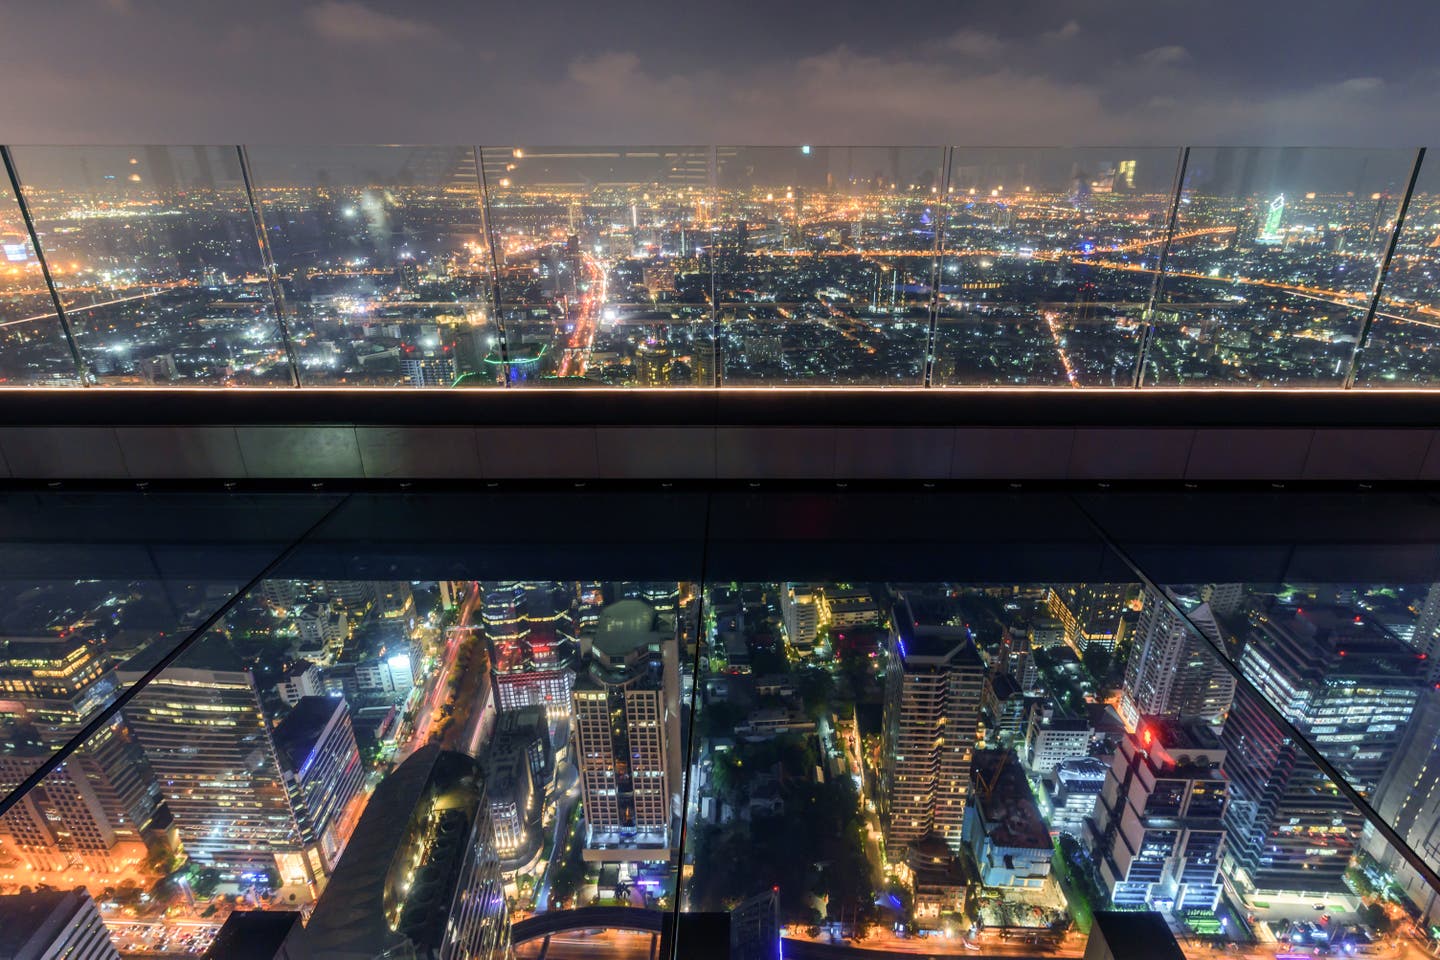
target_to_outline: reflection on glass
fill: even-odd
[[[1179,152],[1173,149],[994,150],[955,148],[951,166],[941,268],[934,385],[1132,386],[1144,314],[1151,298],[1170,213]]]
[[[1195,382],[1218,385],[1287,386],[1339,385],[1344,381],[1403,192],[1413,166],[1414,152],[1294,148],[1191,148],[1147,356],[1145,383],[1179,385]]]
[[[256,147],[248,150],[255,191],[283,294],[287,323],[303,383],[417,387],[484,386],[503,383],[501,332],[491,311],[491,270],[474,151],[468,147],[388,147],[298,148]]]
[[[921,385],[928,334],[934,246],[940,210],[943,152],[940,148],[804,147],[720,147],[717,154],[718,198],[715,222],[715,291],[722,383],[902,386]]]
[[[500,293],[512,383],[644,386],[712,386],[714,379],[710,269],[713,178],[708,147],[613,148],[555,148],[518,146],[482,148],[490,216],[500,270]]]
[[[1429,769],[1440,730],[1440,696],[1431,664],[1440,631],[1440,589],[1421,584],[1220,584],[1166,589],[1213,642],[1202,658],[1188,650],[1206,648],[1164,607],[1154,621],[1161,626],[1136,637],[1143,655],[1180,651],[1171,683],[1180,697],[1230,687],[1234,701],[1224,714],[1221,741],[1228,754],[1234,794],[1228,818],[1229,848],[1242,889],[1264,893],[1300,889],[1347,895],[1357,892],[1356,869],[1404,886],[1424,885],[1417,873],[1394,855],[1379,863],[1383,841],[1264,706],[1275,709],[1433,866],[1440,861],[1428,840],[1440,786]],[[1240,688],[1212,656],[1215,649],[1223,650],[1257,691]]]
[[[1440,159],[1430,154],[1422,164],[1382,289],[1382,294],[1371,330],[1358,359],[1355,381],[1357,386],[1421,386],[1434,382],[1440,357],[1435,348],[1440,341],[1440,242]]]
[[[42,250],[91,381],[100,384],[186,384],[289,385],[289,367],[263,269],[237,153],[234,147],[150,147],[15,147],[12,151]]]
[[[68,347],[41,269],[13,193],[6,182],[0,184],[0,385],[76,385],[79,380],[73,357]]]

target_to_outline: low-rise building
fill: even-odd
[[[1001,888],[1008,894],[1043,894],[1050,879],[1054,849],[1050,832],[1041,815],[1023,770],[1014,752],[1009,750],[988,750],[976,753],[971,768],[971,789],[965,812],[962,840],[969,849],[977,866],[980,883],[986,887]]]
[[[1051,707],[1032,712],[1025,736],[1026,763],[1031,773],[1044,774],[1051,772],[1064,761],[1088,756],[1093,731],[1085,717],[1066,714]]]
[[[1093,814],[1097,799],[1101,793],[1110,767],[1096,757],[1066,759],[1042,777],[1043,798],[1048,813],[1052,835],[1067,833],[1079,839],[1084,835],[1085,823]]]

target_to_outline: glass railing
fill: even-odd
[[[1199,147],[1030,148],[761,146],[559,147],[525,146],[192,147],[6,147],[0,201],[0,379],[14,386],[715,387],[1427,387],[1440,379],[1434,355],[1440,175],[1423,150]]]
[[[804,957],[1009,955],[1071,957],[1152,917],[1185,955],[1405,955],[1437,946],[1440,701],[1440,504],[1420,494],[575,494],[243,495],[12,494],[0,499],[1,681],[0,910],[10,931],[54,914],[49,929],[104,931],[121,955],[440,957]]]

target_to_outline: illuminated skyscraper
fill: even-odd
[[[1374,793],[1411,720],[1424,680],[1425,663],[1420,655],[1376,622],[1346,607],[1281,609],[1254,619],[1241,656],[1242,673],[1253,680],[1261,695],[1318,748],[1348,782],[1365,793]],[[1226,820],[1236,883],[1246,891],[1344,891],[1343,875],[1363,824],[1359,814],[1244,687],[1239,689],[1222,735],[1233,792]]]
[[[884,752],[879,799],[888,857],[895,862],[904,856],[906,847],[932,831],[942,837],[955,853],[959,851],[972,756],[979,720],[985,669],[967,633],[962,629],[915,625],[908,603],[903,601],[893,616],[889,642],[884,711]]]
[[[346,701],[341,698],[307,696],[300,699],[274,732],[275,743],[298,822],[306,857],[312,859],[311,871],[318,879],[334,871],[345,840],[339,833],[345,812],[360,791],[365,774]]]
[[[653,850],[653,859],[665,859],[671,842],[671,823],[675,805],[672,793],[679,785],[679,698],[678,647],[673,624],[658,617],[654,608],[643,600],[623,600],[604,607],[590,647],[588,669],[578,678],[574,692],[574,757],[579,767],[587,831],[586,848],[595,859],[634,859],[634,848]]]
[[[186,851],[194,861],[236,874],[276,868],[284,883],[316,881],[316,872],[303,856],[301,831],[254,678],[222,636],[210,635],[193,645],[182,660],[148,681],[124,712],[156,775],[167,806],[173,816]],[[157,645],[128,662],[117,674],[121,684],[137,684],[162,652]]]
[[[574,649],[573,622],[569,601],[554,584],[546,582],[523,583],[513,582],[485,582],[482,617],[498,708],[502,713],[532,706],[543,706],[557,720],[568,715],[574,683],[573,656]]]
[[[1081,654],[1093,643],[1110,651],[1123,636],[1123,616],[1126,586],[1117,584],[1070,584],[1051,587],[1048,599],[1050,613],[1064,625],[1065,640]]]
[[[1126,664],[1120,711],[1128,727],[1134,728],[1143,714],[1198,718],[1217,725],[1231,706],[1236,685],[1234,676],[1224,668],[1213,648],[1173,611],[1158,592],[1147,588],[1136,628],[1134,647]],[[1219,631],[1208,603],[1195,606],[1191,601],[1190,619],[1210,634],[1212,642],[1220,643]],[[1184,602],[1181,597],[1170,595],[1178,602]]]
[[[1220,869],[1226,836],[1223,820],[1229,793],[1224,769],[1226,753],[1208,725],[1144,715],[1134,734],[1125,737],[1114,757],[1086,836],[1114,905],[1123,909],[1158,908],[1214,910],[1222,888]]]
[[[21,862],[36,872],[61,872],[78,867],[102,877],[144,860],[147,854],[141,835],[154,813],[159,799],[154,776],[122,719],[116,718],[105,726],[0,819],[0,843]],[[1,712],[4,751],[0,755],[0,791],[16,787],[44,760],[78,733],[88,718],[116,694],[115,678],[106,666],[98,644],[73,635],[0,640],[0,683],[7,693]]]
[[[1269,245],[1277,245],[1283,243],[1282,221],[1285,209],[1285,199],[1283,194],[1278,194],[1267,206],[1265,216],[1259,232],[1256,237],[1257,242]]]

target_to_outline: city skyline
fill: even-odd
[[[927,387],[1425,386],[1440,377],[1434,367],[1438,160],[1421,165],[1415,151],[1207,148],[1014,149],[800,146],[740,148],[262,147],[9,148],[24,207],[0,195],[5,266],[0,267],[0,374],[9,385],[154,385],[442,387],[726,387],[764,385]]]

